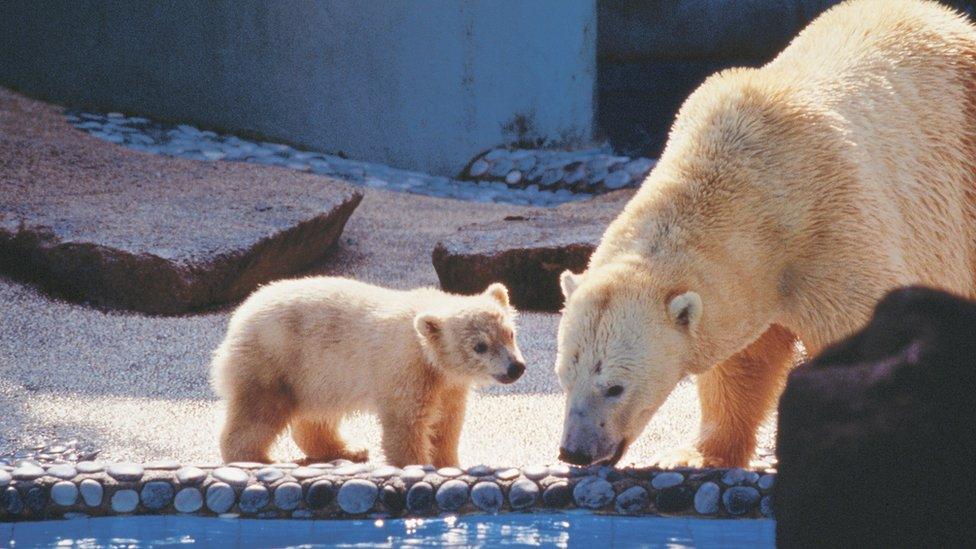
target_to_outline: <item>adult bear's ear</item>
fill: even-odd
[[[695,328],[701,318],[703,306],[701,298],[698,293],[691,291],[687,291],[672,298],[668,305],[668,311],[671,318],[674,323],[682,327]]]
[[[414,322],[414,326],[417,333],[423,338],[430,342],[438,341],[442,333],[443,325],[443,320],[435,315],[427,313],[421,313],[416,316]]]
[[[509,306],[509,293],[507,287],[503,284],[495,282],[491,284],[483,293],[495,300],[503,307],[508,308]]]
[[[583,275],[581,274],[577,275],[568,270],[564,270],[560,276],[560,284],[565,301],[569,299],[571,295],[582,282]]]

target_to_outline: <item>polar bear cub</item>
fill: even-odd
[[[211,368],[213,388],[227,401],[227,415],[220,441],[223,460],[270,462],[268,450],[286,426],[309,461],[327,461],[340,458],[365,462],[368,452],[350,450],[337,432],[341,419],[352,411],[376,412],[383,430],[382,445],[388,463],[398,466],[428,462],[438,466],[458,465],[457,448],[470,385],[485,382],[512,383],[522,375],[526,366],[515,338],[514,314],[505,285],[494,283],[481,294],[469,296],[452,295],[432,288],[398,291],[336,277],[312,277],[272,283],[253,293],[232,315],[225,339],[215,351]]]

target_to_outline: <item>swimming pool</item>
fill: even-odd
[[[186,516],[129,516],[9,523],[0,523],[0,547],[153,547],[192,544],[211,546],[269,547],[436,546],[465,546],[630,547],[774,547],[775,522],[768,519],[747,520],[611,516],[579,511],[517,514],[448,516],[418,519],[333,520],[229,519]]]

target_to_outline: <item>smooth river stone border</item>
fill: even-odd
[[[307,466],[282,463],[271,465],[245,463],[204,466],[162,462],[148,464],[48,465],[21,464],[10,472],[0,471],[0,521],[35,520],[127,514],[190,514],[204,516],[278,518],[371,518],[479,513],[530,512],[538,510],[585,509],[606,514],[635,515],[661,515],[724,518],[769,518],[774,516],[772,492],[775,482],[775,470],[713,469],[684,469],[664,471],[653,468],[568,467],[562,464],[528,466],[523,468],[475,466],[464,469],[423,466],[391,467],[338,461]]]

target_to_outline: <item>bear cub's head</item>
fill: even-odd
[[[514,320],[516,312],[509,302],[508,290],[503,284],[493,283],[483,293],[471,296],[454,296],[439,307],[419,313],[414,320],[414,326],[430,358],[445,374],[469,382],[496,382],[506,384],[514,382],[523,374],[525,367],[523,356],[516,342]]]

